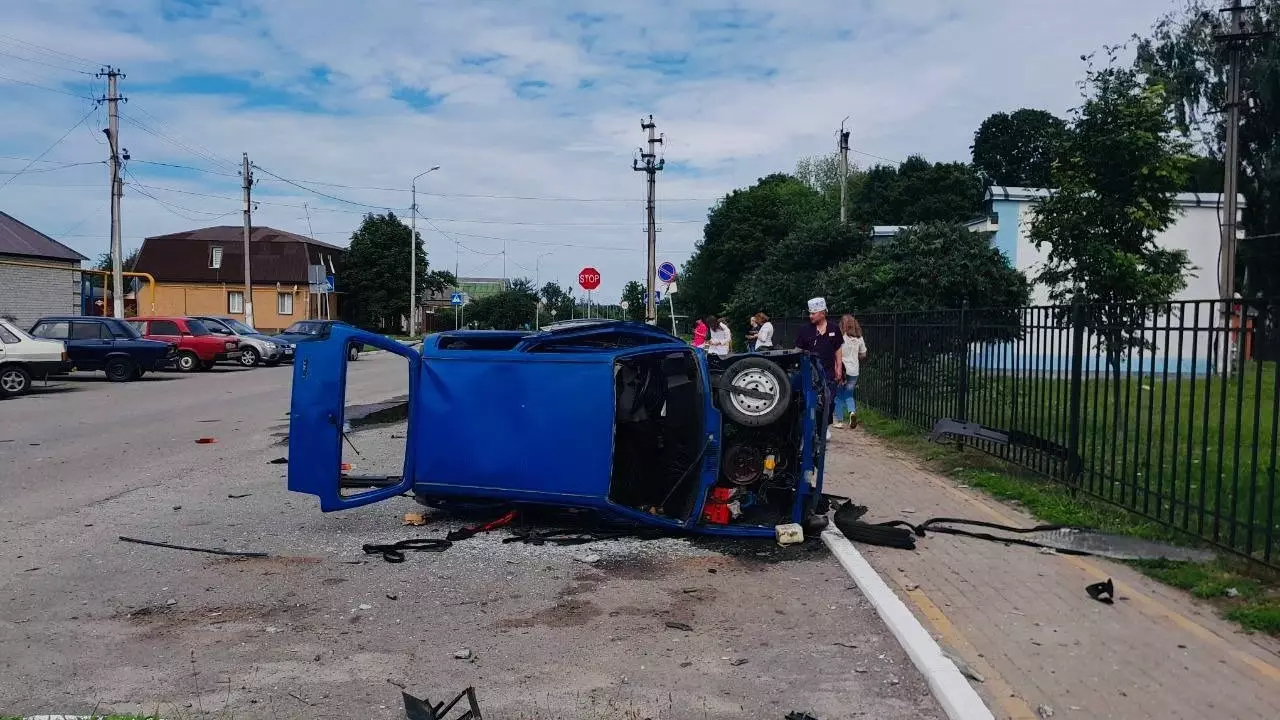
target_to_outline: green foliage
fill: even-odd
[[[971,232],[961,226],[944,223],[930,223],[905,229],[892,238],[876,243],[865,253],[836,265],[819,276],[815,287],[825,288],[829,305],[842,311],[898,311],[958,308],[967,300],[976,307],[1011,307],[1025,305],[1029,300],[1029,286],[1023,274],[1009,265],[1009,261],[992,246],[988,234]]]
[[[975,134],[971,148],[974,165],[986,173],[991,182],[996,185],[1041,188],[1050,187],[1052,169],[1066,132],[1066,123],[1047,111],[1023,108],[1012,113],[997,112],[985,119]]]
[[[134,248],[126,253],[122,259],[122,270],[128,272],[134,269],[141,248]],[[108,252],[99,255],[92,269],[110,272],[112,268],[112,255]],[[92,287],[112,287],[111,276],[95,275],[90,275],[90,283]],[[127,292],[131,278],[126,277],[122,280]]]
[[[636,321],[644,321],[646,312],[646,292],[645,285],[638,281],[633,280],[626,283],[621,294],[621,300],[628,304],[624,312],[626,319]]]
[[[871,168],[858,181],[850,199],[849,220],[854,225],[910,225],[920,223],[969,221],[982,213],[984,186],[974,167],[963,163],[931,163],[916,154],[897,166],[879,165]]]
[[[574,300],[571,287],[568,291],[555,282],[548,282],[541,287],[540,296],[544,305],[543,312],[543,323],[553,320],[569,319],[574,308]]]
[[[745,324],[747,317],[761,311],[773,317],[790,317],[804,314],[806,300],[814,295],[830,292],[830,288],[818,280],[822,272],[843,260],[857,255],[867,243],[867,232],[848,226],[841,226],[836,218],[822,217],[805,222],[772,247],[762,259],[740,281],[726,308],[733,325]]]
[[[1241,218],[1248,237],[1239,246],[1238,287],[1248,270],[1249,286],[1244,288],[1245,294],[1271,297],[1280,294],[1280,245],[1272,234],[1280,232],[1280,35],[1251,39],[1242,45],[1242,90],[1248,101],[1241,105],[1240,144],[1240,191],[1247,200]],[[1225,134],[1223,104],[1226,95],[1227,55],[1215,36],[1229,32],[1229,14],[1217,12],[1222,3],[1208,0],[1190,0],[1182,10],[1166,15],[1138,45],[1137,68],[1162,82],[1173,104],[1172,110],[1179,129],[1198,140],[1210,158],[1222,159]],[[1245,14],[1247,27],[1276,30],[1280,25],[1280,0],[1256,0]],[[1219,176],[1211,191],[1221,191],[1223,177]]]
[[[1083,105],[1076,111],[1054,174],[1056,192],[1035,207],[1029,238],[1036,248],[1048,251],[1037,280],[1048,285],[1051,303],[1066,304],[1076,297],[1086,302],[1085,325],[1098,331],[1113,367],[1125,348],[1144,345],[1141,334],[1117,329],[1139,327],[1149,313],[1148,304],[1167,300],[1183,288],[1190,264],[1185,251],[1159,248],[1154,237],[1174,223],[1179,211],[1174,196],[1187,179],[1188,145],[1176,138],[1161,84],[1148,82],[1139,72],[1111,64],[1100,70],[1090,66],[1083,85],[1086,95]]]
[[[408,315],[410,276],[409,265],[403,262],[403,250],[410,246],[410,229],[393,213],[389,212],[384,215],[370,213],[364,217],[359,228],[352,234],[349,248],[342,258],[338,274],[344,296],[342,306],[343,317],[357,326],[382,332],[399,329],[403,318]],[[456,283],[453,274],[446,272],[430,272],[426,254],[419,235],[416,256],[416,279],[419,298],[425,297],[428,291],[442,292]]]
[[[539,299],[532,282],[526,279],[516,279],[509,282],[507,290],[478,299],[467,306],[467,319],[481,329],[495,329],[506,330],[528,328],[533,328]]]
[[[740,280],[757,265],[803,221],[823,214],[825,203],[821,194],[798,179],[784,174],[774,174],[761,179],[753,186],[731,192],[710,211],[701,242],[683,268],[680,287],[684,308],[695,314],[720,312],[732,296]]]

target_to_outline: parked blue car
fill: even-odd
[[[827,392],[817,360],[799,350],[712,357],[660,329],[639,323],[597,320],[539,331],[456,331],[427,336],[419,353],[393,340],[342,325],[333,325],[326,340],[297,344],[290,417],[288,489],[318,496],[324,512],[356,507],[411,491],[421,503],[440,507],[479,503],[536,504],[595,510],[616,519],[678,531],[739,536],[774,536],[777,524],[806,523],[826,512],[822,496]],[[356,342],[398,354],[409,362],[408,430],[402,474],[358,495],[344,492],[341,472],[347,347]]]
[[[145,372],[171,366],[176,358],[176,344],[145,339],[127,322],[111,317],[85,316],[52,316],[42,318],[35,323],[29,333],[34,337],[65,341],[69,362],[77,371],[103,371],[110,381],[123,382],[141,378]]]

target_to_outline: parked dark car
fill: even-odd
[[[721,357],[708,354],[655,327],[633,322],[597,321],[537,332],[452,331],[428,335],[419,352],[394,340],[345,326],[333,326],[329,340],[299,344],[294,365],[289,437],[288,489],[319,496],[321,511],[341,510],[412,492],[421,503],[442,508],[510,504],[550,505],[594,510],[617,519],[676,531],[739,536],[783,536],[794,524],[821,527],[827,507],[822,494],[828,392],[817,357],[796,349]],[[360,341],[408,360],[408,432],[402,472],[392,477],[360,478],[342,475],[345,347]],[[358,487],[377,488],[354,495],[343,490]]]
[[[128,322],[136,330],[148,338],[177,344],[176,367],[180,372],[192,372],[199,369],[211,370],[217,361],[229,360],[239,362],[241,354],[239,340],[213,334],[201,320],[177,316],[157,317],[132,317]]]
[[[349,329],[355,329],[354,327],[341,321],[325,320],[307,320],[295,322],[282,332],[272,337],[277,341],[296,345],[298,343],[329,339],[333,327],[343,327]],[[364,352],[364,345],[359,342],[352,342],[347,347],[346,351],[348,360],[357,360],[360,352]]]
[[[146,371],[161,369],[174,363],[176,355],[176,344],[143,338],[140,333],[123,320],[107,317],[77,316],[52,316],[39,319],[29,332],[33,337],[64,341],[71,364],[76,371],[103,371],[110,381],[122,382],[141,378]]]

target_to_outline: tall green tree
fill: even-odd
[[[357,326],[383,332],[400,330],[402,319],[408,316],[409,304],[410,268],[403,260],[403,250],[410,245],[411,230],[393,212],[380,215],[371,213],[364,217],[358,229],[352,234],[350,244],[342,259],[337,277],[343,293],[342,310],[343,317]],[[425,297],[429,291],[442,292],[456,283],[453,274],[441,271],[430,271],[426,252],[419,235],[416,256],[416,276],[418,297]]]
[[[644,321],[646,309],[645,285],[634,279],[625,284],[621,294],[621,300],[627,302],[625,313],[626,319],[634,321]]]
[[[906,225],[937,222],[960,222],[971,220],[982,212],[984,185],[973,166],[962,163],[930,163],[921,156],[913,155],[897,166],[880,165],[870,168],[859,182],[851,199],[849,216],[852,223],[865,226],[880,225]]]
[[[1246,16],[1247,29],[1271,30],[1274,34],[1254,37],[1242,44],[1242,92],[1247,101],[1241,105],[1240,144],[1240,191],[1247,200],[1241,216],[1246,235],[1239,248],[1236,283],[1246,295],[1280,296],[1280,245],[1275,234],[1280,233],[1280,33],[1280,0],[1254,0]],[[1211,159],[1222,161],[1225,135],[1225,104],[1228,55],[1217,37],[1228,32],[1229,14],[1218,12],[1223,3],[1209,0],[1188,0],[1183,9],[1164,16],[1138,46],[1136,65],[1141,71],[1161,81],[1173,103],[1173,114],[1180,129],[1195,141]],[[1221,175],[1210,191],[1222,191]]]
[[[820,193],[795,177],[779,173],[767,176],[748,188],[732,191],[710,211],[701,241],[683,268],[680,287],[683,303],[692,314],[718,313],[722,311],[743,277],[763,261],[767,254],[801,223],[831,210]]]
[[[1163,86],[1130,68],[1117,66],[1112,59],[1106,67],[1098,70],[1090,63],[1083,86],[1084,99],[1074,116],[1053,176],[1056,192],[1036,205],[1028,239],[1047,255],[1037,280],[1047,285],[1052,303],[1070,303],[1074,297],[1087,302],[1084,323],[1096,332],[1114,369],[1127,348],[1144,345],[1142,334],[1128,329],[1138,327],[1151,313],[1149,304],[1166,300],[1183,288],[1190,263],[1185,251],[1160,248],[1154,238],[1174,223],[1179,212],[1174,197],[1187,178],[1189,144],[1177,138]]]
[[[1066,131],[1066,122],[1045,110],[1023,108],[1010,113],[998,112],[988,117],[977,130],[971,147],[973,164],[984,172],[994,185],[1045,188],[1050,186],[1052,169]]]
[[[557,283],[552,281],[544,284],[540,291],[540,297],[544,305],[543,311],[544,322],[551,320],[561,320],[570,318],[574,307],[574,301],[572,289],[566,290]]]
[[[133,271],[141,248],[133,248],[122,256],[122,270],[126,272]],[[112,272],[112,255],[108,252],[100,254],[93,267],[95,270]],[[105,287],[110,288],[109,292],[114,293],[112,285],[112,277],[108,275],[95,275],[90,276],[90,286],[95,287]],[[131,282],[132,278],[124,277],[123,282],[126,293],[132,287]]]

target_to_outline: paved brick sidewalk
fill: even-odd
[[[1280,644],[1267,637],[1243,634],[1186,594],[1151,581],[1123,565],[1101,559],[1042,554],[1037,550],[945,534],[920,539],[915,552],[858,545],[860,550],[943,645],[985,679],[974,684],[998,719],[1038,720],[1041,705],[1051,709],[1055,718],[1186,720],[1280,718]],[[1034,523],[1029,516],[928,471],[862,431],[837,431],[827,460],[826,489],[870,507],[869,522],[907,518],[914,522],[937,516],[963,517],[1021,525]],[[1113,577],[1119,599],[1111,607],[1089,599],[1083,587]]]

